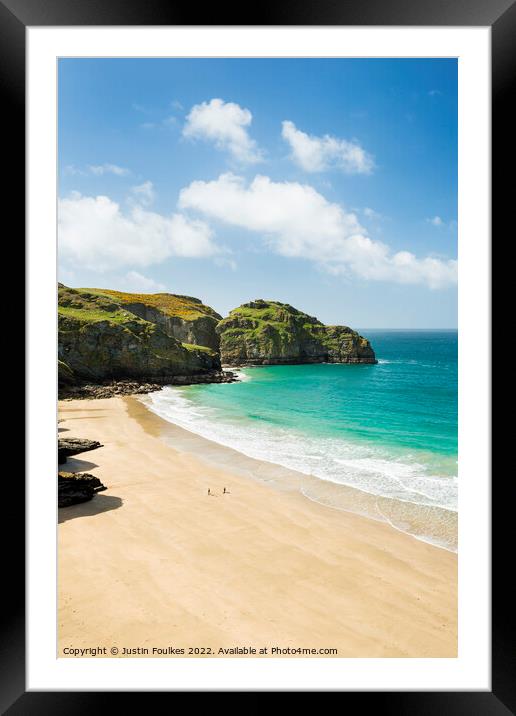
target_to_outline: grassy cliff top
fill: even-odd
[[[305,323],[310,326],[322,326],[323,324],[315,318],[299,310],[288,304],[270,300],[256,299],[256,300],[243,304],[239,307],[232,310],[227,318],[223,320],[230,323],[232,319],[239,318],[249,319],[258,323],[275,323],[282,324],[294,322],[298,324]]]
[[[122,292],[110,289],[78,289],[97,295],[111,298],[121,305],[139,303],[157,308],[169,316],[176,316],[190,321],[202,317],[211,317],[218,321],[222,317],[210,307],[203,304],[201,300],[193,297],[175,294],[164,293],[146,294]]]
[[[75,319],[82,322],[106,321],[119,324],[131,322],[146,324],[147,322],[128,311],[124,310],[120,304],[99,293],[94,293],[88,289],[71,289],[60,285],[58,295],[58,315]]]
[[[90,323],[104,321],[121,326],[130,330],[135,329],[149,333],[159,330],[155,323],[143,319],[128,310],[124,309],[124,303],[129,304],[135,301],[120,301],[119,292],[109,290],[103,291],[88,289],[73,289],[60,285],[58,291],[58,315],[64,318],[73,319],[81,323]],[[215,351],[208,347],[178,342],[176,343],[189,351],[200,351],[215,355]],[[137,294],[121,294],[125,296],[135,297]]]
[[[232,310],[227,318],[223,319],[218,325],[217,332],[228,336],[232,334],[241,334],[244,330],[249,336],[258,337],[272,329],[282,336],[291,335],[293,331],[298,332],[303,332],[306,337],[311,336],[317,340],[322,340],[326,343],[334,339],[338,343],[342,338],[342,334],[358,334],[347,326],[326,326],[316,318],[305,313],[286,303],[271,300],[255,299]]]
[[[375,357],[369,341],[347,326],[326,326],[316,318],[305,313],[286,303],[270,300],[257,299],[243,304],[230,312],[229,316],[219,323],[216,330],[221,337],[221,359],[223,363],[235,365],[246,364],[270,364],[324,362],[355,363],[375,363]]]

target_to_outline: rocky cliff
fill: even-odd
[[[109,378],[162,378],[181,375],[195,375],[220,370],[220,355],[210,347],[181,342],[167,328],[168,315],[156,305],[149,311],[147,320],[128,309],[131,302],[121,298],[114,292],[103,292],[85,289],[73,289],[60,285],[58,299],[58,351],[60,383],[75,379],[97,381]],[[143,306],[143,302],[136,300],[135,305]],[[212,312],[215,324],[218,315]],[[133,294],[121,294],[125,297]]]
[[[193,297],[175,294],[162,293],[152,294],[139,294],[127,293],[106,289],[86,289],[97,295],[102,295],[116,302],[126,310],[145,320],[160,326],[163,332],[183,343],[208,347],[218,352],[219,346],[219,337],[216,331],[216,326],[222,317],[210,307],[203,304],[201,300]]]
[[[342,363],[376,363],[375,353],[368,340],[360,336],[357,332],[346,326],[326,326],[316,319],[287,304],[259,299],[245,304],[231,311],[228,317],[221,321],[216,328],[220,338],[221,362],[228,365],[263,364],[286,364],[327,362]]]

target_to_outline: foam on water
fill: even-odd
[[[247,381],[251,379],[251,377],[244,369],[238,368],[231,368],[231,372],[235,374],[240,381]]]
[[[152,411],[180,427],[253,458],[282,466],[305,476],[298,488],[309,498],[331,507],[359,512],[384,521],[423,540],[451,549],[456,547],[458,482],[457,476],[456,333],[404,333],[372,335],[374,347],[381,350],[378,365],[361,366],[323,365],[253,367],[237,370],[241,383],[166,388],[143,399]]]
[[[220,414],[216,409],[193,402],[188,396],[188,388],[166,387],[161,391],[149,395],[145,402],[151,410],[165,419],[201,436],[237,450],[251,457],[272,462],[297,471],[339,484],[350,486],[372,494],[422,505],[430,505],[456,511],[457,503],[457,478],[429,474],[426,466],[416,461],[408,454],[403,458],[392,459],[385,450],[334,438],[314,438],[279,427],[249,421],[237,423]]]
[[[354,512],[387,522],[397,529],[434,545],[455,551],[457,532],[457,478],[429,474],[424,465],[416,462],[403,462],[399,459],[390,460],[385,456],[366,454],[363,446],[332,439],[313,439],[285,430],[257,424],[238,425],[233,422],[224,422],[213,408],[200,408],[186,397],[182,388],[165,388],[161,391],[147,396],[144,400],[151,410],[165,419],[189,431],[222,445],[232,448],[249,457],[283,466],[304,474],[307,482],[299,488],[307,498],[333,508]]]

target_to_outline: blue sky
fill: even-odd
[[[454,328],[457,321],[457,63],[451,59],[64,59],[59,61],[59,279],[71,286],[107,287],[146,292],[165,291],[197,296],[224,315],[243,302],[259,297],[286,301],[329,323],[344,323],[360,328]]]

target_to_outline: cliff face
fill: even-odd
[[[331,362],[342,363],[376,363],[375,355],[369,341],[347,326],[326,326],[316,319],[286,304],[259,299],[245,304],[231,311],[229,316],[218,324],[217,331],[220,335],[221,363],[231,365],[260,364],[285,364]]]
[[[181,375],[195,375],[221,369],[219,354],[210,348],[196,345],[184,344],[165,330],[166,317],[159,315],[159,308],[155,307],[153,315],[156,320],[147,320],[128,310],[125,303],[102,292],[83,289],[75,290],[60,285],[58,303],[58,359],[64,365],[59,365],[60,381],[69,379],[73,376],[93,381],[109,378],[154,378]]]
[[[219,351],[219,337],[216,331],[216,326],[222,317],[210,307],[205,305],[198,299],[193,297],[174,294],[161,293],[155,294],[137,294],[127,293],[106,289],[86,289],[97,295],[102,295],[117,302],[126,310],[145,320],[160,326],[164,333],[184,343],[207,347]]]

